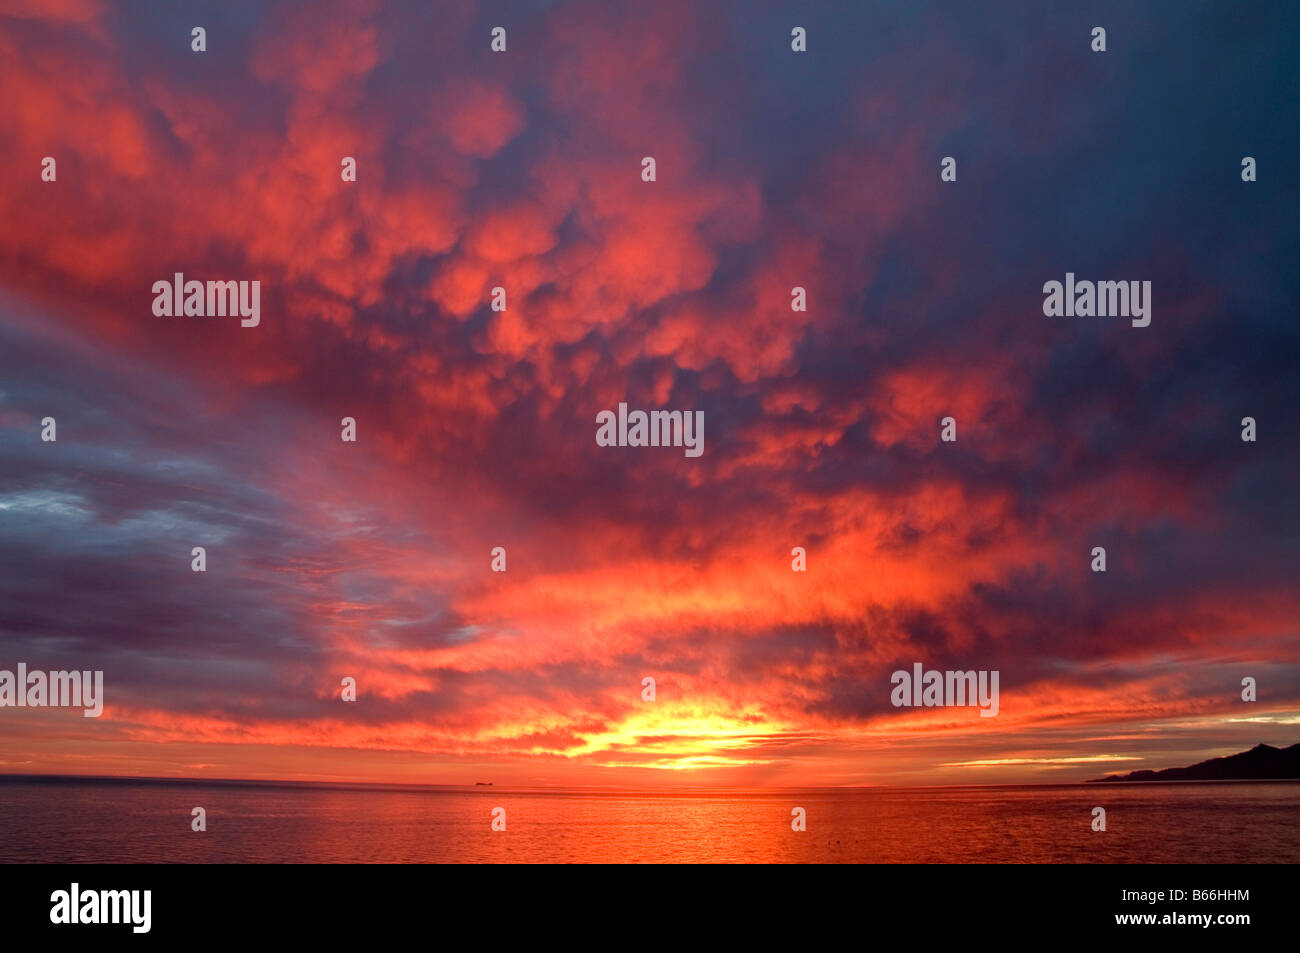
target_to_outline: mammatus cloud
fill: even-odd
[[[1279,202],[1238,213],[1242,198],[1214,188],[1189,212],[1139,174],[1083,196],[1043,188],[1093,166],[1096,128],[1159,129],[1163,142],[1210,134],[1230,153],[1241,137],[1219,123],[1208,133],[1155,99],[1115,100],[1106,117],[1080,87],[1113,81],[1062,67],[1076,39],[1039,32],[1044,57],[1022,76],[974,36],[918,18],[905,22],[932,54],[913,62],[864,29],[861,49],[822,29],[825,51],[792,62],[785,40],[684,2],[633,10],[567,2],[513,21],[509,54],[491,54],[484,10],[376,3],[274,5],[209,27],[207,52],[192,54],[185,10],[149,20],[116,4],[23,4],[0,19],[0,132],[11,147],[0,154],[0,340],[0,552],[6,656],[106,671],[106,714],[91,726],[40,711],[7,718],[0,758],[50,771],[462,780],[482,773],[531,782],[827,784],[1090,776],[1097,761],[1154,760],[1286,739],[1299,704],[1291,442],[1295,341],[1283,331],[1295,249]],[[1041,283],[1067,272],[1125,275],[1136,266],[1155,288],[1150,328],[1042,317]],[[919,660],[932,667],[1001,671],[1000,713],[890,706],[890,672]],[[706,453],[595,445],[595,414],[618,405],[704,411]],[[261,323],[152,316],[150,287],[180,271],[201,280],[260,280]],[[1167,48],[1117,67],[1179,89]],[[1209,178],[1215,150],[1197,150],[1183,174]],[[939,157],[960,153],[957,183],[939,181]],[[1256,444],[1237,437],[1245,414],[1265,422]],[[1238,686],[1248,674],[1262,685],[1249,711]],[[1238,105],[1266,122],[1273,107],[1244,96]],[[44,416],[58,418],[57,443],[38,441]],[[340,702],[342,676],[357,679],[358,703]],[[1107,573],[1089,571],[1092,547],[1108,549]],[[189,571],[194,545],[207,548],[207,572]],[[357,421],[357,443],[338,440],[343,416]],[[42,157],[57,158],[57,181],[40,181]],[[807,572],[792,572],[792,548],[806,549]],[[495,546],[508,552],[507,572],[491,571]],[[657,679],[656,701],[642,701],[642,677]],[[988,100],[1021,105],[989,116]]]

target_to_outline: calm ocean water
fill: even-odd
[[[0,778],[0,862],[962,862],[1101,863],[1298,862],[1300,853],[1300,783],[1097,785],[669,793],[523,790],[502,788],[363,789],[314,786],[22,779]],[[1106,807],[1108,831],[1091,832],[1091,809]],[[208,831],[191,832],[191,808],[206,808]],[[807,809],[807,832],[790,831],[793,806]],[[507,831],[490,830],[491,811],[499,805],[507,811]]]

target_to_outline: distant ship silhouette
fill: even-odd
[[[475,786],[492,786],[492,782],[475,782]]]
[[[1159,781],[1270,780],[1300,780],[1300,743],[1280,749],[1262,743],[1250,750],[1229,756],[1212,759],[1187,767],[1158,770],[1140,770],[1124,775],[1113,775],[1092,780],[1093,783],[1114,782]]]

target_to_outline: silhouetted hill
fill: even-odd
[[[1229,756],[1212,759],[1187,767],[1158,770],[1140,770],[1124,775],[1109,776],[1092,780],[1096,782],[1234,780],[1281,780],[1300,779],[1300,743],[1281,749],[1261,743],[1248,751]]]

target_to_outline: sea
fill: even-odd
[[[1073,784],[1069,785],[715,790],[532,789],[500,787],[412,786],[0,776],[0,863],[1005,863],[1009,864],[1288,863],[1300,862],[1300,782]],[[197,807],[203,808],[206,831],[192,830]],[[1105,830],[1094,830],[1096,807],[1105,809]],[[794,830],[799,808],[806,829]]]

